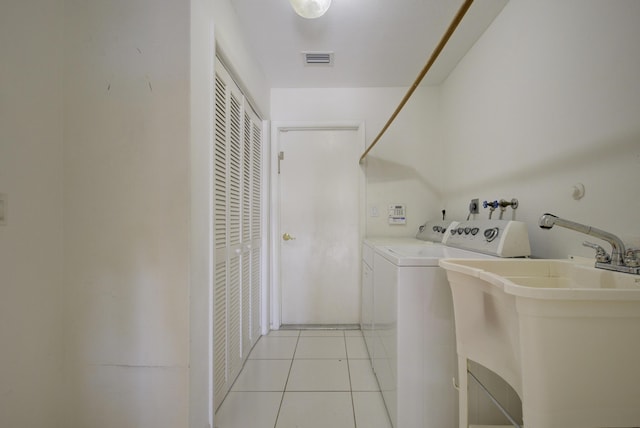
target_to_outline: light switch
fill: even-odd
[[[7,195],[3,193],[0,193],[0,226],[6,225],[7,215]]]

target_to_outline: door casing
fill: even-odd
[[[275,330],[279,329],[281,324],[281,301],[282,293],[280,268],[281,264],[280,241],[282,233],[278,219],[280,218],[280,186],[278,168],[280,146],[279,137],[281,131],[290,130],[356,130],[359,143],[364,152],[365,146],[365,128],[363,122],[283,122],[275,121],[271,123],[270,156],[270,217],[271,221],[269,241],[270,249],[270,271],[271,269],[269,294],[270,300],[270,317],[269,321],[270,329]],[[360,242],[364,238],[365,230],[366,182],[364,169],[361,165],[359,177],[359,232]],[[358,259],[360,259],[360,247],[358,247]]]

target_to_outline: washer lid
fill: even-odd
[[[418,239],[411,237],[367,237],[363,239],[363,244],[371,247],[380,246],[404,246],[417,245],[422,246],[435,244],[436,243]],[[441,243],[437,243],[438,245],[442,245]]]
[[[440,259],[447,258],[484,259],[493,257],[488,255],[460,249],[447,247],[442,245],[410,246],[384,246],[376,247],[376,252],[392,263],[398,266],[414,266],[437,267]]]

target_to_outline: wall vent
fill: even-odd
[[[333,52],[303,52],[302,51],[305,65],[310,66],[333,66]]]

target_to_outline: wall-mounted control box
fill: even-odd
[[[394,225],[402,224],[406,224],[406,209],[404,204],[391,204],[388,208],[388,223]]]

